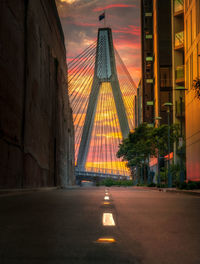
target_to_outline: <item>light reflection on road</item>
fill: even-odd
[[[115,226],[115,222],[113,216],[113,214],[111,213],[103,213],[103,217],[102,220],[103,226]]]

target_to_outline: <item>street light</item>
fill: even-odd
[[[171,102],[167,102],[162,105],[166,106],[168,109],[167,108],[168,120],[168,187],[171,188],[172,186],[172,176],[170,170],[170,108],[173,104]]]
[[[160,158],[159,147],[158,149],[157,160],[158,164],[157,169],[158,176],[157,177],[157,184],[160,184],[160,165],[159,167]],[[157,119],[158,123],[162,118],[163,117],[158,117],[160,116],[154,118],[156,122]],[[159,122],[158,124],[160,125]]]
[[[183,139],[183,98],[182,96],[178,97],[180,98],[180,119],[181,119],[180,124],[181,128],[180,126],[180,133],[181,143]],[[184,182],[185,178],[184,168],[183,167],[183,146],[181,146],[180,159],[180,181],[181,183]],[[175,91],[184,91],[189,90],[184,87],[180,86],[181,87],[176,87]]]

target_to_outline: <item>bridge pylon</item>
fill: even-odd
[[[98,33],[98,38],[97,43],[95,65],[94,74],[92,86],[87,110],[80,144],[77,162],[77,166],[80,170],[84,170],[90,144],[92,131],[94,123],[94,121],[101,84],[104,82],[109,82],[111,85],[116,108],[121,132],[123,138],[127,137],[130,130],[129,125],[121,92],[117,74],[112,36],[112,32],[111,28],[99,28]]]

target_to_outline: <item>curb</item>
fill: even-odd
[[[189,190],[185,190],[171,189],[165,188],[149,187],[141,187],[137,188],[137,187],[134,189],[152,190],[162,192],[174,193],[183,194],[191,195],[196,196],[200,196],[200,190],[196,191],[195,190],[193,191]]]
[[[0,197],[10,196],[17,195],[25,194],[33,192],[37,192],[46,191],[57,190],[61,188],[59,187],[42,187],[38,188],[27,188],[11,189],[0,189]]]
[[[173,193],[184,194],[196,196],[200,196],[200,192],[191,191],[183,190],[169,190],[165,189],[165,192],[169,192]]]

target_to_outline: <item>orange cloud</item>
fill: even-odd
[[[94,23],[87,23],[75,21],[75,23],[73,20],[73,24],[78,26],[87,27],[93,27],[98,28],[99,25]]]
[[[112,30],[113,32],[118,33],[129,34],[133,35],[140,36],[141,33],[140,28],[141,27],[132,26],[134,25],[130,25],[127,27],[115,29]]]
[[[104,7],[100,7],[93,9],[94,12],[98,12],[103,11],[107,9],[114,8],[124,8],[133,7],[137,7],[135,5],[123,4],[111,4],[113,5],[109,5]]]
[[[130,47],[133,51],[135,49],[140,50],[141,46],[141,44],[136,42],[133,43],[132,41],[118,38],[119,39],[115,39],[114,44],[116,49],[126,48],[130,49]],[[130,53],[130,50],[129,51]]]

